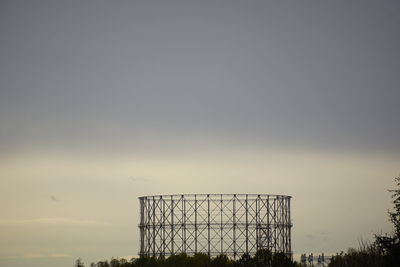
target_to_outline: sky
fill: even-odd
[[[194,193],[264,193],[292,195],[293,253],[335,253],[359,245],[360,240],[373,240],[373,234],[391,232],[386,211],[391,208],[390,190],[400,172],[400,34],[400,3],[396,1],[347,0],[343,1],[243,1],[231,0],[171,1],[40,0],[36,1],[0,0],[0,266],[20,267],[27,266],[71,266],[79,256],[86,264],[113,257],[130,257],[138,254],[138,197],[144,195]]]

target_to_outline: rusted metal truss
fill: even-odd
[[[166,257],[171,255],[183,253],[190,255],[197,253],[205,253],[211,257],[223,254],[235,259],[246,253],[252,256],[260,249],[266,249],[273,253],[282,252],[291,257],[291,237],[290,196],[259,194],[188,194],[180,195],[144,196],[139,198],[140,202],[140,256]]]

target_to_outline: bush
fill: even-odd
[[[111,259],[109,264],[108,261],[101,261],[91,264],[92,267],[263,267],[267,266],[276,267],[291,267],[298,266],[294,262],[283,253],[272,253],[266,250],[259,250],[254,257],[244,254],[241,258],[236,261],[229,258],[225,255],[220,255],[214,258],[211,258],[207,255],[202,253],[198,253],[193,256],[189,256],[184,254],[173,255],[165,259],[164,258],[146,257],[141,257],[137,259],[133,259],[129,262],[124,259]]]

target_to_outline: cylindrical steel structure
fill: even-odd
[[[183,253],[190,255],[197,253],[205,253],[211,257],[223,254],[235,259],[246,253],[252,256],[260,249],[266,249],[273,253],[282,252],[291,257],[291,239],[290,196],[262,194],[185,194],[183,195],[170,195],[144,196],[139,198],[140,202],[140,256],[148,256],[163,257]]]

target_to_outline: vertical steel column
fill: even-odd
[[[154,258],[156,253],[156,247],[155,249],[156,245],[156,238],[155,233],[156,235],[156,231],[155,226],[156,228],[155,219],[155,198],[153,195],[152,200],[152,212],[153,210],[152,217],[152,221],[153,236],[152,253]]]
[[[270,196],[268,196],[267,199],[267,230],[267,246],[270,251],[271,249],[271,229],[270,212]]]
[[[225,252],[223,250],[223,242],[224,244],[223,239],[223,196],[221,193],[220,206],[220,235],[221,235],[220,237],[221,247],[220,245],[221,253]]]
[[[291,226],[292,228],[291,219],[291,204],[290,206],[291,201],[291,197],[288,197],[287,202],[288,200],[288,215],[289,213],[288,218],[289,222],[287,223],[289,223],[288,230],[288,251],[290,254],[291,259],[293,259],[293,256],[291,248]]]
[[[286,232],[285,228],[286,222],[285,217],[285,210],[286,204],[284,199],[282,197],[281,200],[281,232],[282,238],[282,249],[285,253],[286,251],[285,238]]]
[[[184,195],[181,196],[182,202],[182,252],[185,252],[186,250],[186,198],[185,200]]]
[[[149,256],[151,252],[151,230],[150,226],[151,222],[151,214],[150,203],[149,198],[146,198],[147,219],[147,223],[146,221],[147,226],[148,238],[147,236],[148,242],[146,251]]]
[[[276,252],[277,242],[277,228],[276,207],[276,203],[277,199],[275,196],[274,201],[274,217],[273,215],[274,223],[274,251],[272,252]]]
[[[260,248],[260,216],[259,211],[260,207],[259,203],[260,195],[258,195],[256,199],[256,250],[257,252]]]
[[[144,242],[145,238],[144,233],[144,202],[143,198],[139,198],[140,204],[140,252],[140,256],[143,256],[144,250]]]
[[[197,245],[198,239],[198,232],[197,217],[197,195],[195,195],[195,224],[194,222],[195,226],[195,253],[198,253],[197,247],[198,243]]]
[[[165,239],[166,239],[165,236],[166,229],[165,224],[166,224],[165,220],[166,222],[165,209],[165,201],[161,195],[160,197],[160,201],[162,201],[162,217],[163,215],[162,230],[163,232],[162,237],[163,241],[162,239],[163,246],[162,251],[163,251],[163,255],[165,255],[165,246],[166,248]]]
[[[248,231],[249,226],[248,217],[248,194],[246,194],[245,205],[245,223],[246,239],[246,254],[250,253],[249,252],[248,245],[249,238]]]
[[[236,194],[234,194],[233,199],[233,247],[234,259],[236,260],[237,249],[236,248]]]
[[[284,200],[284,251],[286,255],[291,256],[289,255],[288,246],[288,234],[289,234],[288,230],[289,226],[288,217],[288,201],[286,197]]]
[[[174,234],[175,236],[174,229],[174,200],[172,195],[171,197],[171,254],[174,255]]]
[[[208,255],[210,258],[211,252],[211,248],[210,231],[210,196],[208,193],[207,197],[208,209],[208,225],[207,223],[208,229]]]

